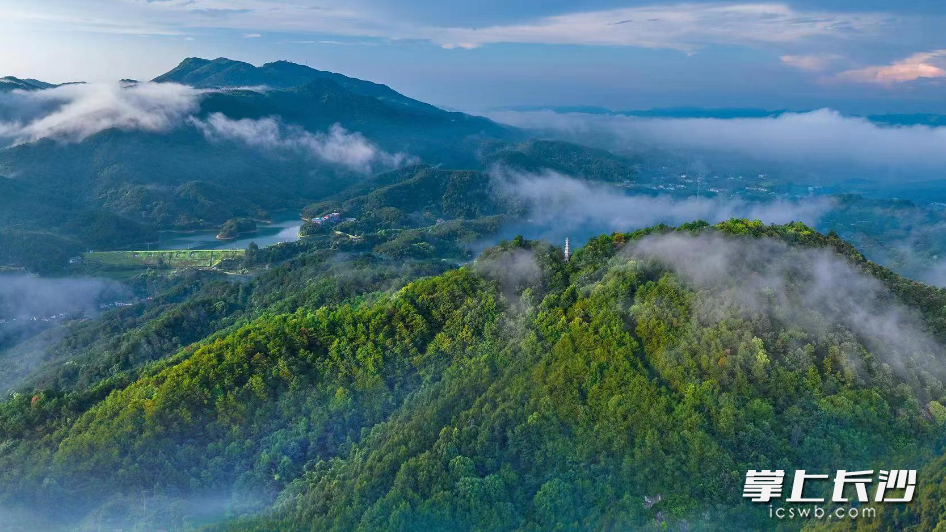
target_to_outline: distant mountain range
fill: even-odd
[[[657,108],[638,110],[615,110],[598,106],[514,106],[503,109],[517,112],[552,111],[558,113],[577,113],[648,118],[689,119],[729,119],[752,118],[773,118],[789,113],[802,113],[814,111],[816,109],[790,110],[783,109],[771,110],[756,108],[718,108],[684,107]],[[933,127],[946,126],[946,115],[934,113],[887,113],[885,114],[855,115],[879,124],[890,125],[925,125]]]
[[[524,112],[535,111],[551,111],[559,113],[576,113],[661,118],[718,118],[722,119],[739,118],[755,118],[777,116],[789,111],[781,110],[772,111],[754,108],[711,108],[689,107],[659,108],[640,110],[615,110],[598,106],[513,106],[505,109],[507,110]]]
[[[4,77],[0,77],[0,92],[6,92],[19,89],[20,90],[37,90],[55,87],[56,85],[33,79],[22,79],[11,76]]]

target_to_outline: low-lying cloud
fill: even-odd
[[[201,95],[208,91],[177,84],[144,82],[131,84],[77,84],[36,91],[14,91],[0,95],[0,147],[49,139],[69,143],[80,142],[93,135],[109,129],[163,133],[179,127],[195,127],[212,141],[233,141],[283,154],[306,155],[323,162],[363,173],[393,168],[417,161],[413,157],[400,153],[387,153],[359,133],[348,131],[337,124],[325,132],[313,133],[296,126],[284,124],[276,117],[233,120],[218,112],[199,119]]]
[[[518,296],[525,289],[537,283],[542,276],[542,269],[533,250],[529,249],[515,249],[504,252],[480,255],[475,264],[475,268],[478,274],[497,282],[507,301],[515,305],[518,300]]]
[[[798,220],[813,225],[831,208],[833,201],[829,198],[812,198],[798,201],[776,200],[765,202],[750,202],[739,199],[723,199],[699,197],[680,198],[667,195],[628,194],[618,187],[576,179],[550,170],[537,174],[495,169],[493,175],[501,192],[524,202],[528,209],[528,217],[537,223],[548,227],[558,233],[594,231],[599,232],[628,231],[661,223],[675,225],[700,219],[713,223],[736,217],[762,220],[767,223],[784,223]]]
[[[546,111],[492,113],[491,118],[511,125],[540,131],[569,140],[587,143],[592,142],[607,149],[618,151],[656,148],[713,154],[738,155],[748,160],[767,161],[797,165],[829,166],[870,170],[871,177],[881,170],[940,171],[946,163],[946,128],[920,125],[906,126],[888,126],[874,123],[864,118],[845,116],[828,108],[804,113],[785,113],[774,117],[725,119],[707,118],[646,118],[616,115],[603,115]],[[912,175],[912,179],[922,179],[924,175]]]
[[[335,124],[326,133],[312,133],[296,126],[286,125],[274,117],[233,120],[220,113],[215,113],[204,119],[191,118],[190,122],[204,133],[207,138],[214,141],[234,141],[265,150],[302,153],[328,163],[342,166],[354,171],[367,174],[377,170],[394,168],[417,161],[414,157],[401,153],[391,154],[382,150],[358,132],[349,132],[339,124]]]
[[[21,274],[2,274],[0,278],[0,318],[9,321],[15,319],[41,319],[64,314],[94,314],[98,309],[100,302],[109,302],[129,297],[129,291],[125,286],[117,282],[104,279],[90,278],[71,278],[53,279]]]
[[[129,85],[114,84],[77,84],[36,91],[14,91],[0,95],[0,143],[17,144],[48,138],[65,142],[79,142],[106,129],[135,130],[154,132],[164,132],[182,124],[185,117],[198,110],[200,91],[187,86],[169,83],[141,83]]]
[[[117,301],[126,301],[132,297],[131,290],[116,281],[92,278],[74,278],[52,279],[19,274],[0,274],[0,352],[9,347],[24,341],[51,327],[74,319],[90,317],[98,313],[103,305],[109,306]],[[0,392],[19,386],[23,378],[40,362],[43,350],[26,348],[18,352],[5,352],[0,371]],[[54,341],[60,336],[54,332],[47,335],[42,343]]]
[[[791,246],[775,240],[726,237],[716,234],[693,235],[675,233],[648,237],[634,244],[629,250],[631,257],[657,260],[698,289],[706,289],[717,294],[727,291],[734,297],[722,299],[734,302],[749,316],[768,311],[776,319],[816,335],[835,333],[838,324],[850,331],[897,371],[916,364],[941,377],[946,374],[938,357],[944,352],[944,347],[931,336],[918,313],[899,303],[894,295],[877,279],[860,271],[852,264],[832,251]],[[711,322],[723,318],[726,312],[722,305],[712,304],[700,308],[699,318]]]

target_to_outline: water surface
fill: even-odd
[[[206,230],[190,232],[164,231],[160,233],[158,245],[151,244],[150,249],[159,250],[196,249],[208,250],[213,249],[245,249],[251,242],[255,242],[260,248],[282,242],[292,242],[299,239],[299,230],[304,222],[294,213],[274,217],[273,223],[258,223],[258,232],[243,235],[231,240],[219,240],[215,238],[219,230]]]

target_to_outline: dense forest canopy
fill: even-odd
[[[59,346],[81,363],[56,364],[26,380],[1,408],[3,511],[21,520],[40,519],[29,509],[57,507],[43,527],[79,522],[88,530],[138,521],[159,528],[216,523],[210,530],[613,529],[680,527],[726,530],[769,526],[765,510],[740,500],[745,469],[832,469],[840,462],[861,469],[915,465],[938,453],[946,402],[942,366],[946,293],[911,282],[867,261],[848,244],[799,224],[774,226],[734,219],[714,227],[704,223],[596,237],[565,262],[560,247],[517,238],[485,251],[471,264],[444,273],[441,261],[415,258],[393,261],[373,252],[308,251],[242,285],[199,275],[165,284],[154,302],[71,328]],[[256,261],[279,260],[260,249]]]

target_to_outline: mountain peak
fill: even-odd
[[[444,112],[436,107],[410,98],[385,85],[350,77],[337,73],[319,70],[303,65],[283,60],[266,63],[259,67],[245,62],[222,57],[212,60],[192,57],[185,59],[174,69],[154,79],[155,82],[173,82],[201,88],[215,88],[265,86],[276,89],[287,89],[306,85],[317,79],[330,80],[345,90],[359,95],[371,97],[392,105],[408,107],[416,111],[431,113]]]
[[[17,89],[26,90],[40,90],[54,87],[57,85],[30,78],[19,78],[12,76],[7,76],[3,77],[0,77],[0,92],[3,92]]]

